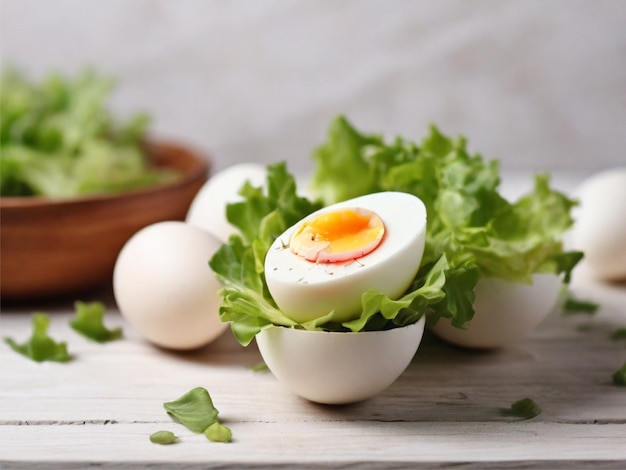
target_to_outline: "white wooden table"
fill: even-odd
[[[0,467],[5,468],[69,469],[90,467],[109,468],[434,468],[626,468],[626,388],[612,384],[611,376],[626,360],[626,340],[614,341],[608,337],[618,327],[626,327],[626,287],[597,284],[581,269],[574,278],[574,291],[603,305],[595,316],[566,317],[556,311],[526,339],[494,352],[474,352],[457,349],[426,335],[412,363],[399,380],[380,396],[358,404],[338,407],[315,405],[286,391],[269,372],[253,372],[250,368],[262,360],[254,344],[244,349],[236,343],[228,331],[213,344],[192,353],[167,352],[149,344],[118,314],[110,292],[101,292],[83,300],[105,300],[109,306],[105,324],[124,327],[124,340],[102,345],[87,341],[69,329],[73,299],[45,305],[2,306],[0,333],[22,342],[30,336],[30,312],[43,310],[51,314],[50,336],[67,342],[76,359],[69,363],[35,363],[13,352],[6,344],[0,343]],[[215,444],[170,420],[162,405],[199,385],[209,390],[223,422],[233,430],[233,443]],[[511,402],[529,396],[542,406],[542,414],[528,421],[506,415]],[[168,447],[150,443],[149,435],[161,429],[173,430],[181,441]]]
[[[181,468],[299,467],[318,468],[439,468],[453,463],[461,468],[620,468],[626,468],[626,388],[612,385],[611,374],[626,361],[626,343],[608,338],[617,326],[626,326],[626,287],[600,285],[580,275],[575,282],[576,291],[602,302],[602,309],[592,317],[564,317],[556,312],[526,339],[494,352],[471,352],[451,347],[427,335],[406,373],[382,395],[359,404],[336,407],[312,404],[287,392],[269,372],[254,372],[249,368],[262,360],[255,346],[241,348],[228,331],[216,342],[194,353],[176,353],[154,348],[120,317],[110,299],[106,323],[124,327],[125,339],[104,345],[89,342],[76,334],[67,326],[72,303],[44,306],[52,317],[50,333],[55,339],[66,340],[76,359],[69,363],[34,363],[0,344],[0,459],[3,468],[81,468],[93,465],[103,468],[169,468],[175,465]],[[213,443],[170,420],[161,403],[175,399],[197,385],[208,389],[223,420],[232,429],[234,440],[228,444]],[[38,306],[4,308],[1,319],[1,335],[23,340],[30,335],[30,312]],[[513,402],[529,395],[542,406],[543,414],[525,422],[503,412]],[[170,429],[182,438],[176,445],[162,446],[150,443],[149,434],[161,429]]]

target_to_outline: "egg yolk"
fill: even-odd
[[[362,257],[376,249],[382,241],[385,231],[384,225],[380,217],[374,212],[360,208],[351,208],[327,212],[303,223],[292,236],[290,243],[291,251],[309,261],[320,263],[332,263],[353,260]]]

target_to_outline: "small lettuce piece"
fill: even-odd
[[[165,430],[161,430],[151,434],[149,438],[152,443],[163,445],[169,445],[178,442],[178,438],[173,432]]]
[[[205,436],[212,442],[219,442],[226,443],[231,442],[232,438],[232,432],[230,428],[216,421],[207,428],[204,432]]]
[[[179,422],[195,433],[202,433],[211,425],[216,422],[219,412],[214,406],[211,398],[207,390],[202,387],[196,387],[185,394],[176,400],[164,403],[163,406],[168,413]]]
[[[268,372],[269,368],[265,362],[259,362],[248,367],[249,370],[256,373],[264,372]]]
[[[122,337],[122,328],[109,329],[104,326],[103,320],[106,308],[102,302],[94,302],[88,303],[77,301],[75,304],[75,318],[70,321],[70,326],[77,332],[91,340],[101,343],[117,340]]]
[[[541,414],[542,410],[541,408],[535,401],[528,397],[527,397],[515,402],[511,406],[511,410],[514,415],[520,417],[524,419],[531,419]]]
[[[626,339],[626,327],[620,327],[613,331],[611,335],[611,339],[615,340],[619,340]]]
[[[444,255],[432,266],[426,266],[417,276],[413,286],[408,289],[408,293],[396,300],[392,300],[387,296],[372,290],[365,292],[362,298],[363,311],[359,318],[343,323],[342,326],[354,332],[372,330],[386,329],[390,326],[395,327],[403,327],[417,322],[425,312],[427,306],[440,302],[445,296],[443,289],[446,281],[445,272],[447,261]],[[376,327],[367,328],[370,323],[374,323]],[[379,322],[371,322],[378,316]],[[385,326],[386,322],[390,322],[389,326]]]
[[[566,315],[581,314],[586,314],[591,315],[595,314],[599,306],[598,304],[590,301],[577,299],[572,296],[568,296],[563,303],[562,311]]]
[[[50,337],[47,332],[50,324],[50,317],[44,313],[35,313],[32,317],[32,323],[33,331],[29,340],[23,344],[19,344],[11,338],[5,338],[5,342],[15,351],[37,362],[51,361],[56,362],[68,362],[73,358],[68,352],[66,342],[57,342]]]
[[[612,380],[615,385],[622,386],[626,386],[626,361],[622,366],[621,368],[614,372],[612,376]]]

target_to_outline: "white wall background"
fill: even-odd
[[[288,159],[292,171],[305,172],[311,168],[310,151],[324,139],[327,125],[336,114],[345,113],[360,129],[420,139],[431,121],[448,133],[468,135],[471,148],[491,158],[501,158],[504,169],[520,170],[561,169],[591,171],[626,163],[626,0],[293,0],[204,0],[2,0],[0,41],[2,65],[13,63],[36,78],[51,70],[73,73],[89,64],[120,80],[112,105],[120,113],[145,109],[154,115],[154,134],[183,141],[214,156],[216,170],[241,161],[271,162]]]

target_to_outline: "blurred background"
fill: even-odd
[[[429,123],[436,123],[447,134],[468,136],[471,149],[501,160],[504,170],[538,171],[543,169],[591,172],[626,163],[626,2],[622,0],[528,0],[524,1],[468,0],[213,1],[195,0],[1,0],[1,66],[14,65],[35,79],[53,70],[73,74],[90,65],[119,80],[112,104],[115,112],[123,115],[142,109],[153,116],[153,135],[179,140],[212,156],[217,170],[238,162],[287,160],[291,170],[304,174],[312,169],[311,150],[324,140],[332,117],[342,112],[361,130],[420,140]]]

